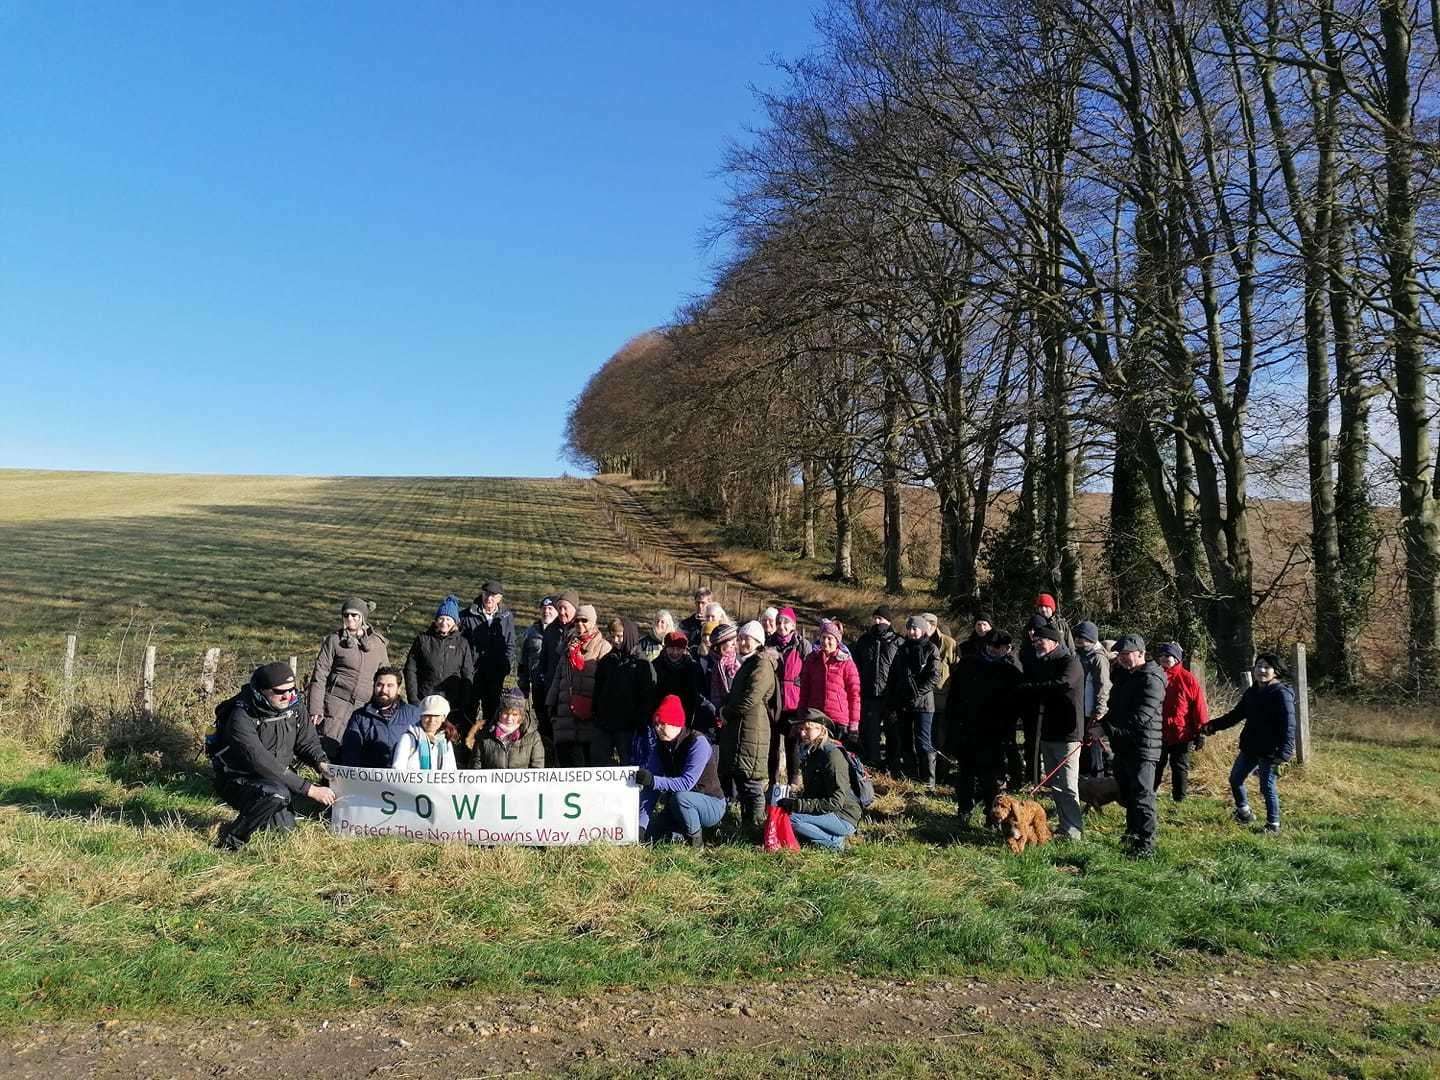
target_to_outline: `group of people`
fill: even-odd
[[[1276,770],[1294,754],[1294,703],[1277,656],[1257,656],[1253,685],[1224,717],[1209,718],[1203,687],[1184,666],[1184,651],[1173,642],[1148,650],[1138,634],[1105,643],[1091,621],[1069,627],[1049,595],[1038,596],[1021,643],[977,613],[967,639],[956,643],[931,612],[909,615],[897,633],[897,613],[883,604],[851,645],[839,620],[821,620],[812,642],[801,634],[794,609],[772,607],[738,626],[705,589],[695,591],[695,611],[680,621],[660,610],[643,636],[632,619],[613,618],[602,627],[596,609],[570,591],[543,598],[535,622],[519,636],[499,582],[489,581],[464,612],[454,594],[442,600],[429,627],[413,640],[402,668],[390,665],[387,641],[369,622],[370,605],[356,597],[341,604],[340,627],[323,639],[303,700],[289,664],[264,664],[238,694],[220,706],[210,749],[219,793],[239,814],[222,832],[221,845],[238,848],[259,828],[289,828],[294,796],[332,803],[328,787],[303,780],[292,768],[297,759],[327,776],[330,762],[379,768],[537,768],[613,764],[637,766],[642,826],[651,840],[678,836],[697,847],[734,804],[743,828],[758,836],[772,801],[790,811],[797,838],[838,851],[861,822],[860,763],[936,787],[939,768],[949,764],[962,821],[1003,792],[1046,790],[1054,797],[1061,838],[1081,836],[1080,778],[1112,777],[1126,811],[1126,848],[1142,858],[1155,851],[1156,792],[1168,764],[1175,800],[1186,797],[1191,754],[1209,733],[1246,722],[1231,780],[1237,820],[1251,821],[1244,781],[1258,772],[1271,832],[1280,828]]]

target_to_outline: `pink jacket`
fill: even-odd
[[[860,677],[855,663],[847,654],[837,653],[829,661],[821,650],[817,649],[807,657],[802,665],[797,709],[802,716],[807,708],[820,708],[843,731],[858,731],[860,723]]]

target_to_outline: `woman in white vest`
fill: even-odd
[[[420,701],[420,722],[408,728],[397,744],[391,767],[413,771],[451,770],[457,767],[453,750],[442,729],[450,711],[449,701],[443,695],[433,694]]]

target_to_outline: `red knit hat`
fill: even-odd
[[[1044,606],[1048,607],[1052,610],[1058,610],[1058,606],[1055,601],[1053,596],[1049,594],[1040,594],[1035,598],[1034,606],[1039,607]]]
[[[686,717],[683,705],[678,696],[671,694],[662,698],[654,714],[653,718],[656,723],[668,726],[681,727],[686,727]]]

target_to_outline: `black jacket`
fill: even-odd
[[[690,726],[708,727],[713,722],[713,708],[707,696],[703,670],[699,662],[687,653],[678,664],[672,664],[667,655],[663,653],[652,665],[656,680],[655,699],[657,704],[663,697],[673,694],[679,698]]]
[[[426,696],[438,693],[445,697],[453,709],[473,717],[475,665],[474,652],[465,636],[458,631],[442,637],[432,628],[417,636],[411,646],[404,668],[407,696],[410,704],[418,704]]]
[[[686,634],[692,653],[699,648],[703,634],[703,621],[699,616],[691,614],[680,621],[677,628]]]
[[[459,629],[470,644],[475,656],[475,670],[478,675],[493,678],[508,676],[514,665],[516,648],[513,612],[507,608],[501,607],[488,624],[478,605],[473,604],[460,616]]]
[[[876,626],[863,633],[851,648],[852,657],[859,671],[862,697],[883,698],[887,696],[889,678],[894,658],[902,640],[889,626]]]
[[[904,638],[896,652],[889,672],[887,697],[892,708],[933,713],[935,705],[935,690],[940,681],[941,665],[939,650],[935,642],[928,638],[913,640]]]
[[[947,701],[949,747],[952,752],[973,751],[976,747],[998,745],[1008,740],[1013,743],[1021,705],[1018,688],[1023,675],[1012,655],[995,661],[977,654],[965,657],[952,665]]]
[[[655,672],[651,664],[640,656],[638,650],[638,630],[633,621],[625,618],[625,640],[619,649],[613,649],[596,663],[593,721],[599,729],[613,733],[634,730],[648,722],[657,704]]]
[[[540,668],[542,662],[545,626],[538,619],[526,632],[520,645],[517,684],[522,693],[529,695],[533,687],[542,690],[547,685]]]
[[[1084,668],[1079,659],[1062,644],[1045,657],[1035,656],[1031,661],[1021,687],[1026,695],[1029,715],[1038,722],[1041,740],[1057,742],[1083,742],[1085,725],[1084,704]]]
[[[1110,738],[1112,749],[1117,756],[1127,756],[1141,760],[1159,761],[1162,745],[1162,712],[1167,680],[1163,670],[1153,661],[1148,661],[1139,668],[1129,672],[1117,665],[1112,669],[1112,686],[1108,711],[1102,722]]]
[[[248,685],[227,703],[230,707],[218,721],[218,749],[211,759],[217,774],[229,780],[260,782],[280,786],[297,795],[306,795],[312,785],[296,774],[291,767],[296,758],[317,769],[327,762],[316,728],[305,714],[303,699],[297,697],[286,709],[276,710],[257,692]]]
[[[565,656],[567,637],[575,623],[563,623],[558,617],[543,629],[541,655],[537,672],[532,673],[532,679],[538,674],[541,685],[547,688],[553,683],[558,665]]]
[[[1247,688],[1235,707],[1209,724],[1210,730],[1219,731],[1232,727],[1242,720],[1246,723],[1239,738],[1239,750],[1252,759],[1262,757],[1288,761],[1294,756],[1296,739],[1296,717],[1293,690],[1279,681],[1266,685],[1253,685]]]

